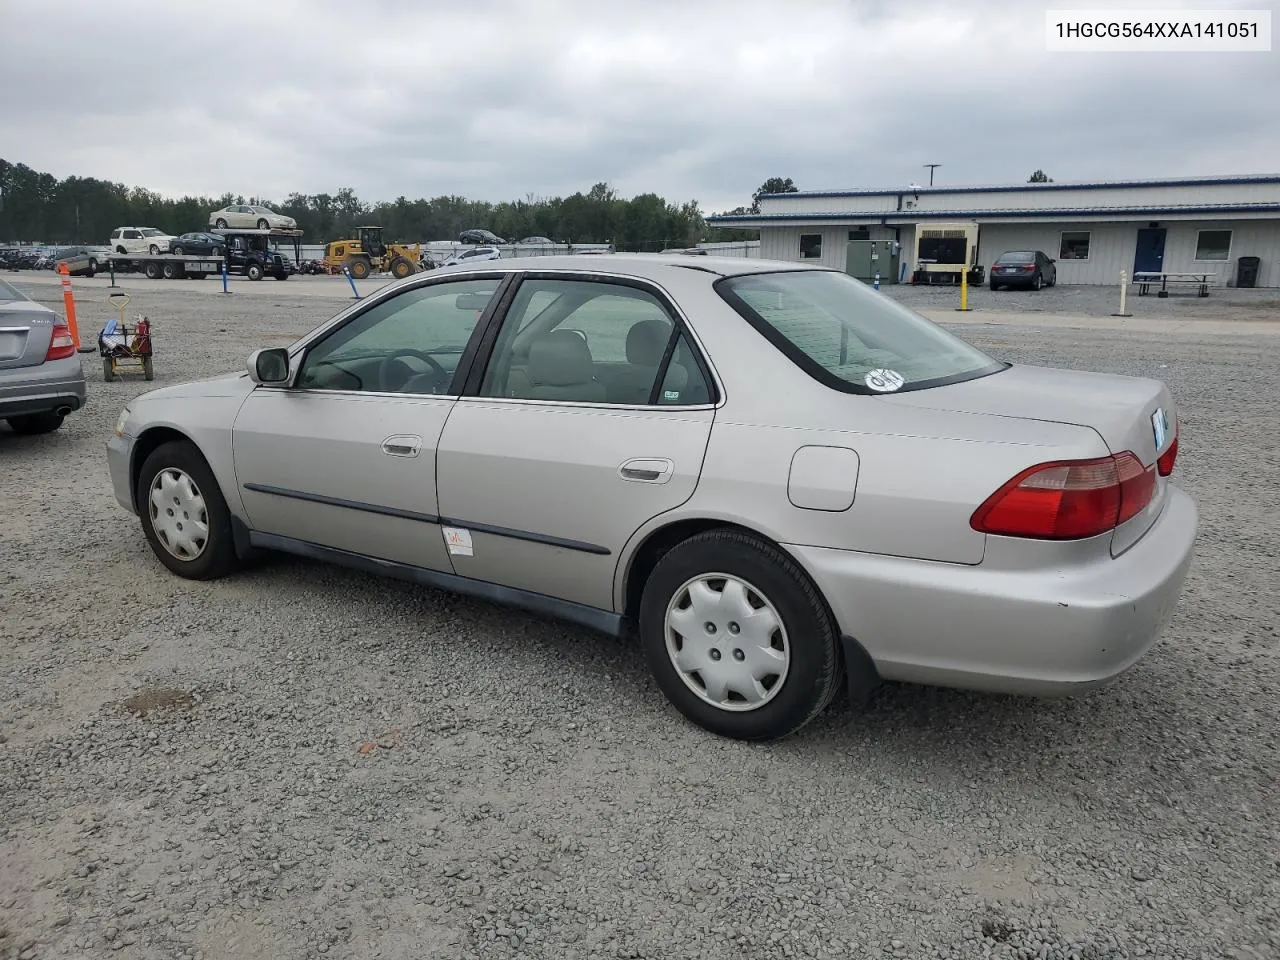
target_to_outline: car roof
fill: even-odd
[[[478,271],[566,271],[601,272],[654,280],[671,275],[672,269],[689,269],[724,276],[770,272],[829,269],[795,262],[731,257],[697,256],[678,254],[617,253],[602,255],[559,255],[531,258],[519,257],[487,262],[474,268]]]

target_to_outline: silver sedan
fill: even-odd
[[[1176,606],[1199,522],[1192,498],[1170,483],[1179,441],[1174,401],[1161,381],[1001,363],[842,272],[794,264],[706,257],[618,255],[501,260],[408,278],[356,303],[288,348],[258,350],[243,373],[147,393],[124,408],[107,451],[116,498],[137,515],[158,560],[181,577],[218,578],[261,550],[283,551],[521,606],[615,634],[637,632],[662,692],[690,720],[724,736],[762,740],[788,734],[818,715],[843,686],[859,701],[882,679],[1031,694],[1070,693],[1108,682],[1132,666],[1154,641]]]

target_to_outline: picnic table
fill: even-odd
[[[1216,271],[1207,273],[1189,272],[1134,272],[1133,281],[1139,285],[1139,296],[1147,295],[1151,287],[1158,282],[1161,286],[1156,295],[1160,298],[1168,298],[1168,283],[1195,284],[1198,288],[1197,296],[1202,297],[1209,297],[1208,289],[1210,282],[1217,277]]]

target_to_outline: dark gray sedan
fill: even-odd
[[[169,252],[176,255],[187,254],[225,256],[227,242],[224,236],[203,232],[190,232],[174,238],[169,242]]]
[[[5,419],[14,431],[21,434],[47,433],[59,428],[66,415],[83,406],[86,396],[86,382],[78,354],[78,346],[64,320],[51,309],[29,299],[8,283],[0,280],[0,419]]]
[[[1043,286],[1055,286],[1057,278],[1055,261],[1039,250],[1028,251],[1008,251],[1000,255],[992,265],[989,274],[990,290],[996,290],[1002,285],[1010,288],[1021,287],[1038,290]]]

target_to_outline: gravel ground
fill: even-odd
[[[149,386],[136,377],[108,385],[90,354],[90,404],[52,437],[22,438],[0,428],[0,702],[0,958],[658,958],[803,957],[1274,958],[1280,955],[1280,839],[1277,834],[1277,669],[1280,387],[1276,336],[1211,336],[966,325],[960,333],[1006,359],[1164,377],[1181,403],[1184,431],[1178,474],[1202,507],[1202,540],[1180,611],[1162,643],[1116,686],[1075,699],[1041,701],[892,685],[863,713],[842,703],[791,740],[755,746],[719,740],[683,722],[665,704],[632,646],[495,606],[284,557],[215,584],[191,584],[166,574],[110,493],[102,447],[121,404]],[[222,297],[158,283],[130,288],[157,327],[157,387],[239,367],[252,347],[288,341],[343,305],[344,294],[290,281]],[[82,325],[92,331],[106,307],[82,301]],[[26,287],[51,303],[54,287]]]

